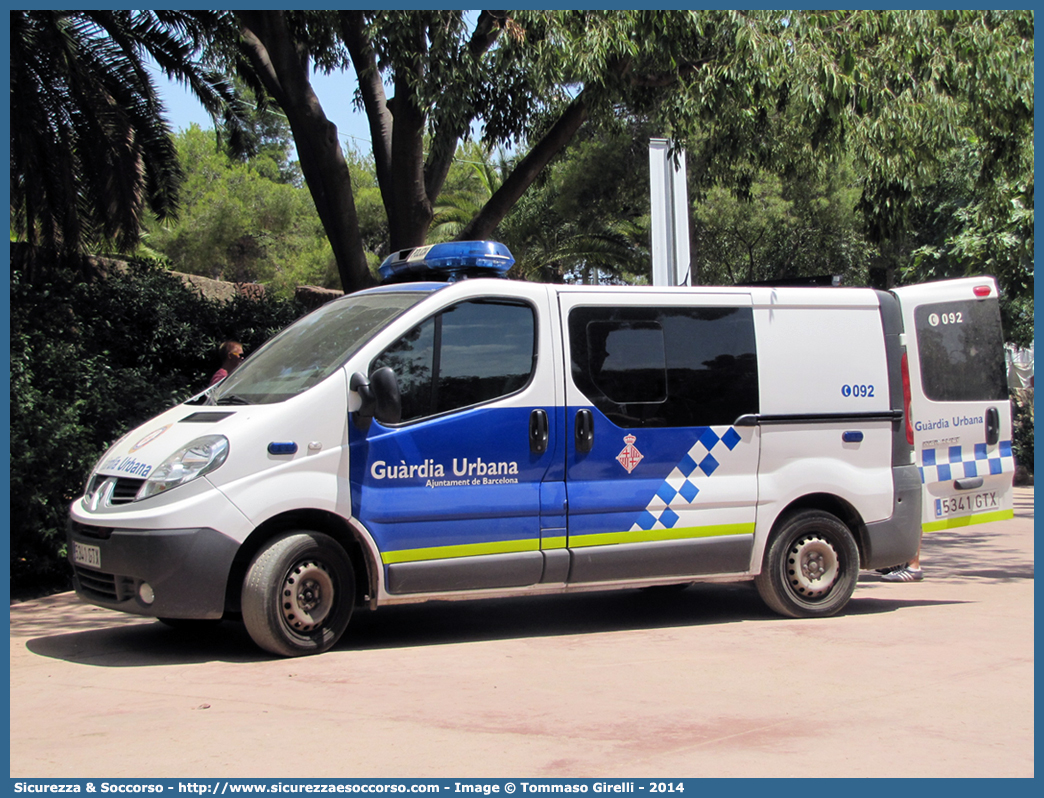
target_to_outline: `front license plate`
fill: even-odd
[[[94,568],[101,569],[101,558],[100,547],[73,542],[73,559],[75,563]]]
[[[988,491],[978,493],[953,497],[944,499],[935,499],[935,514],[937,518],[965,515],[999,509],[999,500],[996,491]]]

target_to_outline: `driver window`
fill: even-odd
[[[387,366],[396,372],[402,404],[402,421],[406,422],[437,415],[487,402],[521,390],[529,381],[535,365],[535,321],[533,309],[526,304],[503,301],[468,301],[454,305],[420,324],[381,354],[372,364],[371,371]]]

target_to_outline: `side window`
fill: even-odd
[[[574,383],[597,408],[620,427],[663,427],[731,425],[741,415],[758,411],[758,385],[752,311],[748,308],[579,307],[571,311],[568,322]]]
[[[402,420],[409,420],[430,414],[434,364],[436,317],[426,321],[413,329],[375,360],[371,368],[371,373],[379,368],[387,366],[392,368],[396,375],[402,404]]]
[[[370,371],[387,366],[396,371],[402,402],[402,420],[406,422],[479,404],[516,392],[527,385],[534,367],[536,338],[534,312],[529,306],[521,303],[490,301],[467,301],[450,307],[415,328],[375,359]]]
[[[596,389],[610,401],[617,404],[658,404],[666,401],[667,383],[666,354],[663,330],[659,323],[648,321],[591,321],[586,328],[587,345],[591,364],[589,374]]]

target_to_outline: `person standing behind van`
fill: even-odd
[[[235,341],[226,341],[219,348],[219,354],[222,359],[221,365],[211,378],[210,382],[208,387],[213,385],[222,380],[238,367],[244,358],[244,353],[242,345]]]
[[[920,566],[920,545],[912,560],[904,565],[882,570],[882,581],[891,582],[918,582],[923,581],[923,572]]]

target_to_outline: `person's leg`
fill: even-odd
[[[883,574],[882,581],[895,582],[915,582],[923,580],[923,572],[920,565],[920,546],[912,559],[904,566],[895,569]]]

